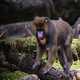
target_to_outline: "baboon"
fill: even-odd
[[[51,68],[54,61],[54,60],[56,53],[57,53],[60,63],[62,66],[66,75],[69,75],[69,70],[72,63],[72,58],[71,45],[70,47],[72,40],[72,29],[70,25],[66,22],[61,19],[57,20],[51,20],[47,17],[43,17],[43,16],[41,17],[37,16],[37,18],[36,16],[32,22],[32,30],[34,33],[36,37],[38,45],[37,43],[37,54],[35,64],[34,62],[33,68],[34,68],[41,63],[40,62],[40,61],[43,54],[45,51],[48,55],[48,60],[45,66],[42,70],[44,74],[48,72]]]

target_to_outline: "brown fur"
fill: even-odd
[[[71,47],[70,46],[72,39],[72,29],[70,25],[66,22],[61,19],[57,20],[49,20],[44,17],[37,17],[33,20],[32,24],[34,33],[35,32],[36,32],[38,26],[39,26],[44,29],[47,34],[49,34],[49,35],[51,39],[50,38],[51,41],[48,42],[51,43],[51,47],[47,46],[49,47],[44,50],[47,52],[48,52],[48,59],[47,63],[43,69],[43,71],[48,71],[51,67],[53,63],[55,56],[56,52],[58,52],[58,56],[61,64],[63,67],[64,68],[65,68],[65,65],[66,67],[66,71],[65,69],[64,70],[67,75],[67,71],[68,72],[70,67],[72,63],[72,58],[71,60],[72,56],[72,55],[70,51],[71,51]],[[39,50],[40,49],[40,53],[39,51],[36,59],[36,63],[40,64],[39,63],[39,59],[40,61],[42,56],[43,51],[39,48],[39,44],[37,48]],[[59,49],[59,53],[58,51]],[[52,44],[51,42],[52,41]]]

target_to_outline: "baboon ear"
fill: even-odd
[[[48,23],[49,22],[49,18],[47,17],[45,17],[45,23]]]

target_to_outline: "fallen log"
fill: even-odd
[[[66,76],[63,70],[56,69],[53,67],[45,74],[43,74],[42,69],[42,67],[46,64],[44,63],[40,64],[42,65],[35,67],[37,68],[31,71],[32,73],[31,72],[32,75],[35,74],[41,79],[39,80],[69,80],[65,78],[67,77]],[[70,70],[70,75],[71,73],[72,80],[80,80],[80,71],[78,70]],[[33,80],[35,79],[30,79]],[[27,80],[26,78],[25,80]]]
[[[52,68],[47,74],[42,76],[43,75],[40,76],[36,74],[32,74],[28,76],[25,76],[19,79],[20,80],[66,80],[64,76],[64,75],[63,71],[60,71]],[[71,71],[72,76],[73,74],[73,79],[71,80],[80,80],[80,71]]]

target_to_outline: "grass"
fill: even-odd
[[[80,60],[76,60],[78,61],[74,61],[71,67],[71,70],[80,70]],[[56,60],[55,61],[53,65],[54,68],[58,69],[62,69],[62,67],[59,62],[60,61]],[[46,59],[46,55],[44,53],[43,58],[45,61],[46,62],[47,62]]]
[[[80,70],[80,60],[74,62],[73,63],[71,67],[71,69],[76,70]]]
[[[79,61],[74,61],[71,67],[71,70],[80,70],[80,61],[78,60]],[[59,62],[58,61],[54,63],[53,66],[54,67],[57,69],[62,69],[62,68]]]

